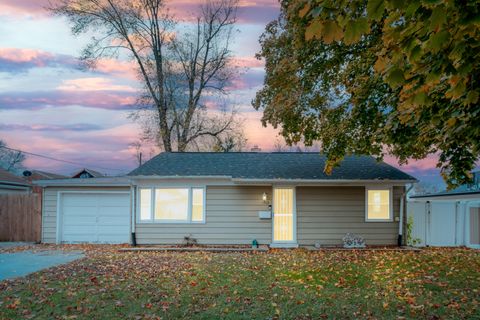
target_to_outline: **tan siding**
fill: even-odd
[[[268,209],[262,200],[262,193],[267,192],[271,197],[271,187],[207,187],[206,196],[206,223],[202,224],[137,224],[136,229],[137,243],[142,244],[177,244],[182,242],[184,237],[190,235],[202,244],[250,244],[255,238],[261,244],[269,244],[271,240],[271,220],[259,220],[258,211]]]
[[[57,230],[56,226],[57,222],[57,195],[58,191],[101,191],[129,191],[129,188],[123,187],[61,187],[63,188],[55,187],[48,187],[44,188],[43,201],[42,226],[42,243],[56,243],[56,234]]]
[[[299,245],[312,245],[317,241],[324,245],[341,245],[343,236],[348,232],[352,232],[361,236],[366,240],[367,245],[394,245],[397,243],[398,227],[398,222],[365,222],[365,187],[297,187],[297,237]],[[393,187],[393,199],[394,217],[399,217],[400,198],[404,189],[403,187]]]

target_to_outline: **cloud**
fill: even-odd
[[[240,24],[244,23],[265,24],[277,18],[280,10],[279,2],[275,0],[258,0],[254,1],[248,0],[240,0],[237,15],[238,23]],[[174,0],[168,1],[167,6],[174,15],[180,19],[191,21],[198,15],[200,5],[204,2],[196,0]]]
[[[34,49],[10,48],[0,48],[0,72],[17,73],[25,72],[33,68],[58,67],[79,68],[79,64],[74,57],[68,55],[56,54]]]
[[[88,91],[92,92],[97,91],[117,91],[130,92],[134,92],[137,90],[130,86],[124,85],[113,84],[111,79],[109,79],[98,77],[88,77],[86,78],[72,79],[64,80],[57,88],[58,90],[65,91]]]
[[[278,0],[239,0],[238,19],[239,23],[259,23],[264,24],[278,17],[280,7]],[[45,9],[50,6],[49,0],[3,0],[0,4],[0,15],[26,15],[37,18],[48,17],[49,12]],[[192,20],[203,1],[193,0],[171,0],[167,2],[166,6],[177,18],[185,20]]]
[[[26,125],[22,124],[10,124],[0,123],[0,131],[50,131],[54,132],[69,131],[95,131],[105,129],[102,126],[93,124],[83,123],[71,124],[63,125],[41,124]]]
[[[58,90],[54,91],[42,91],[20,92],[8,92],[0,93],[0,111],[9,109],[26,110],[36,110],[48,107],[58,107],[78,105],[93,108],[117,110],[128,110],[134,108],[137,98],[132,92],[112,91],[79,91]]]
[[[21,15],[40,16],[44,16],[48,13],[45,8],[49,6],[49,0],[3,0],[0,4],[0,15],[7,15],[5,14],[11,15],[15,14],[18,15],[23,14]]]

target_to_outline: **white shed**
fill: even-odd
[[[407,216],[410,221],[413,217],[413,222],[411,238],[418,240],[417,246],[465,246],[473,248],[480,248],[480,190],[476,188],[472,189],[465,187],[461,187],[452,191],[447,191],[434,194],[415,196],[410,197],[407,206]]]

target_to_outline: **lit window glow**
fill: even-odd
[[[391,208],[390,201],[390,189],[386,189],[382,190],[367,190],[367,220],[391,220],[392,218]]]
[[[152,206],[151,199],[152,201],[151,194],[152,194],[151,189],[140,189],[140,219],[143,220],[150,220],[151,218]]]
[[[205,214],[204,209],[205,203],[204,188],[139,188],[139,221],[141,222],[190,223],[200,223],[205,221]]]

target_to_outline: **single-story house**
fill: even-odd
[[[480,248],[480,171],[474,174],[474,183],[471,185],[464,185],[452,190],[431,194],[419,195],[411,196],[408,202],[407,209],[408,217],[412,217],[413,221],[412,232],[412,238],[418,241],[417,246],[465,246],[475,248]]]
[[[30,193],[31,189],[31,185],[25,180],[17,176],[10,172],[0,168],[0,194],[22,194]]]
[[[156,244],[181,244],[186,236],[196,239],[199,244],[218,245],[248,245],[255,241],[275,247],[293,247],[318,244],[328,246],[341,244],[345,233],[354,233],[364,238],[367,245],[397,245],[405,221],[404,214],[405,185],[417,181],[413,177],[385,163],[368,156],[347,156],[331,175],[324,174],[325,157],[315,153],[259,153],[251,152],[225,153],[195,152],[178,153],[173,152],[160,154],[125,176],[82,179],[47,180],[37,182],[44,188],[42,241],[48,243],[71,243],[82,242]]]

